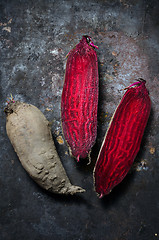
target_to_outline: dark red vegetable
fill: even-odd
[[[99,153],[96,165],[94,170],[95,190],[101,197],[106,194],[109,194],[112,189],[123,180],[126,175],[130,169],[133,162],[140,148],[142,138],[148,119],[150,113],[151,105],[150,99],[147,90],[145,86],[146,81],[141,79],[126,88],[127,90],[122,99],[113,116]]]
[[[81,41],[76,46],[76,47],[69,52],[67,62],[65,76],[65,80],[63,88],[61,104],[61,114],[63,133],[66,140],[70,148],[72,154],[79,162],[79,158],[86,158],[91,149],[95,142],[97,134],[97,117],[98,95],[98,69],[97,56],[96,51],[93,49],[98,47],[94,45],[94,44],[89,36],[83,36]]]

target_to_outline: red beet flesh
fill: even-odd
[[[140,148],[142,138],[148,119],[150,113],[151,105],[150,99],[147,90],[145,86],[145,81],[140,81],[135,83],[128,87],[126,92],[123,97],[113,116],[98,156],[97,162],[94,170],[95,190],[101,197],[106,194],[109,194],[112,189],[123,180],[126,175],[130,169],[133,162]]]
[[[97,118],[98,96],[98,67],[96,51],[93,49],[96,47],[89,36],[83,36],[82,40],[79,43],[76,47],[69,52],[67,62],[65,75],[65,79],[63,88],[61,104],[61,116],[63,132],[65,138],[71,150],[72,155],[79,161],[79,158],[86,158],[91,149],[95,142],[97,134]]]

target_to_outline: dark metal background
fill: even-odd
[[[0,240],[37,240],[42,239],[55,240],[142,240],[159,239],[159,164],[158,157],[159,129],[158,125],[159,103],[158,93],[159,75],[159,1],[137,0],[96,0],[86,1],[74,0],[60,1],[39,0],[35,1],[11,0],[0,0],[0,7],[0,131]],[[58,136],[62,136],[60,117],[60,104],[66,60],[65,56],[79,41],[84,33],[91,36],[95,44],[99,46],[98,54],[100,83],[100,93],[98,119],[98,134],[97,141],[92,151],[92,163],[88,166],[85,160],[78,164],[69,156],[66,144],[59,144]],[[65,168],[73,184],[77,184],[86,189],[86,193],[81,194],[71,197],[53,195],[41,189],[28,175],[22,167],[14,151],[6,134],[5,125],[6,121],[3,109],[11,92],[16,100],[21,100],[36,106],[44,113],[48,120],[53,122],[52,131],[56,146]],[[112,115],[124,92],[122,89],[134,82],[134,79],[139,77],[146,79],[152,102],[152,108],[151,113],[139,153],[130,172],[121,184],[116,187],[109,196],[98,199],[93,189],[93,183],[92,172],[100,146]]]

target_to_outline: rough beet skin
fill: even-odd
[[[49,124],[43,113],[37,108],[33,105],[12,100],[5,109],[7,119],[6,126],[7,134],[18,156],[21,163],[25,170],[29,173],[30,177],[44,189],[54,193],[61,194],[70,194],[72,195],[80,192],[84,192],[85,190],[78,186],[72,185],[63,167],[60,159],[56,150],[52,137],[51,130]]]
[[[95,190],[101,197],[106,194],[109,194],[112,189],[123,180],[126,175],[130,169],[133,162],[140,148],[142,138],[148,119],[150,113],[151,105],[150,99],[145,84],[146,81],[141,79],[126,88],[127,90],[122,99],[113,116],[99,153],[96,165],[94,170]]]
[[[96,47],[89,36],[83,36],[81,41],[76,46],[76,47],[69,52],[67,62],[65,75],[65,79],[63,88],[61,104],[61,116],[63,132],[65,138],[70,148],[72,155],[79,161],[80,158],[86,158],[95,142],[97,134],[97,118],[98,96],[98,70],[97,55],[94,49]]]

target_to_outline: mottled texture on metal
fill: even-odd
[[[159,235],[158,225],[159,219],[158,191],[159,187],[159,163],[158,159],[159,131],[158,125],[159,113],[159,100],[158,96],[159,82],[159,27],[158,22],[159,2],[155,0],[125,0],[59,1],[47,0],[27,1],[13,0],[9,1],[1,0],[0,5],[0,97],[1,101],[0,110],[0,166],[0,240],[26,240],[31,239],[64,240],[139,240],[158,239]],[[97,52],[99,67],[99,76],[100,86],[99,90],[98,131],[97,140],[92,152],[92,163],[87,166],[85,162],[77,163],[69,156],[67,146],[63,139],[60,116],[60,106],[67,54],[79,41],[84,34],[90,35],[93,41],[99,48]],[[73,184],[78,185],[86,189],[86,193],[71,197],[52,195],[38,187],[23,169],[6,134],[5,125],[6,121],[5,114],[3,110],[6,105],[6,101],[11,93],[16,100],[24,101],[38,107],[52,124],[52,132],[59,155],[70,179]],[[112,115],[124,93],[123,89],[133,83],[135,78],[141,77],[146,80],[152,103],[152,108],[139,153],[130,172],[121,184],[113,190],[111,194],[99,200],[93,188],[93,169],[99,149]]]

